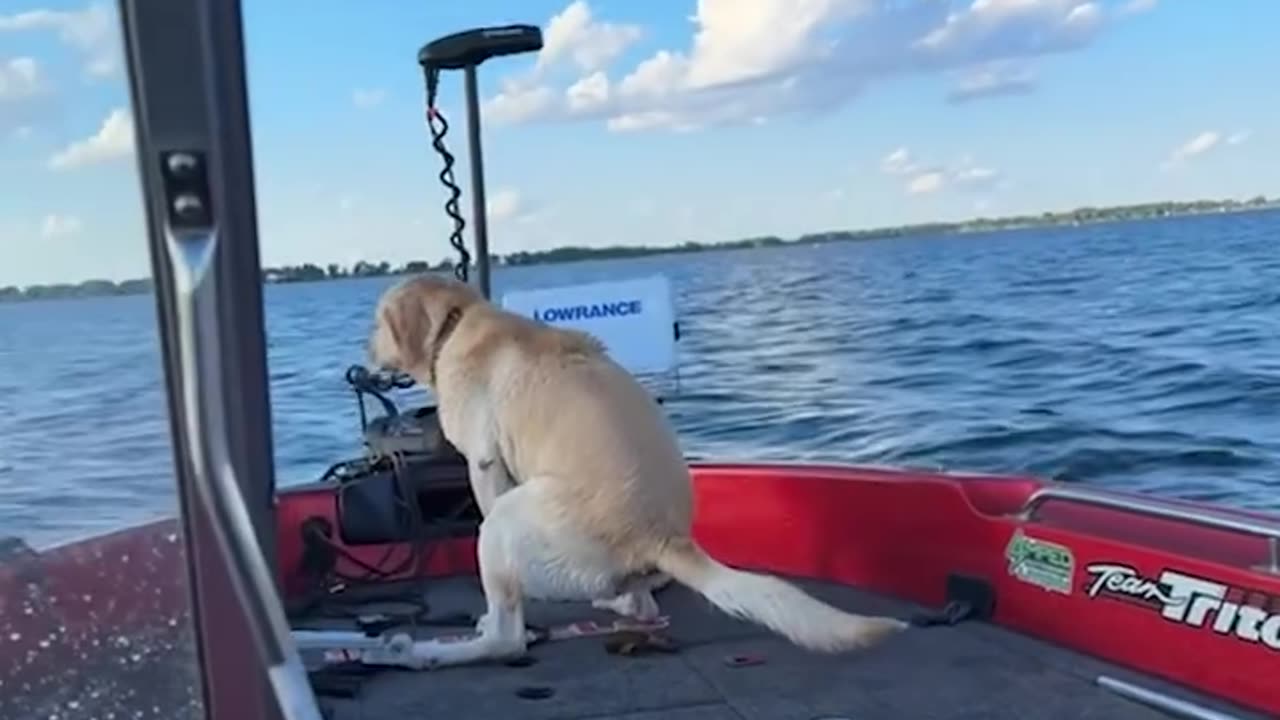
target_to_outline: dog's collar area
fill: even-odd
[[[428,370],[433,385],[436,379],[436,367],[441,350],[450,337],[464,313],[464,309],[460,307],[453,307],[447,313],[434,340],[431,345],[431,354],[429,359]]]

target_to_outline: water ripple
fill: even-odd
[[[1280,256],[1275,251],[1280,213],[1258,213],[1129,224],[789,248],[498,270],[497,289],[595,281],[662,271],[674,282],[682,326],[680,392],[665,405],[690,456],[859,462],[1022,473],[1260,508],[1280,509]],[[150,298],[139,297],[0,306],[0,534],[20,533],[38,544],[174,511],[172,461]],[[282,484],[313,479],[336,459],[359,452],[357,409],[341,375],[347,364],[362,361],[371,305],[388,280],[379,279],[266,288],[275,452]]]

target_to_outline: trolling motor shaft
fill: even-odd
[[[518,24],[468,30],[440,37],[424,45],[418,53],[418,62],[423,68],[427,91],[427,118],[433,137],[433,145],[445,162],[439,178],[452,195],[445,205],[446,213],[454,220],[455,229],[451,236],[451,243],[461,257],[456,271],[460,280],[467,281],[468,254],[462,240],[462,231],[466,223],[457,212],[457,201],[460,191],[452,179],[453,157],[442,143],[448,126],[434,105],[440,71],[463,69],[465,78],[465,99],[467,111],[471,184],[477,277],[480,292],[486,299],[491,296],[486,199],[480,131],[480,112],[477,72],[478,66],[490,58],[539,51],[543,45],[542,34],[538,26]]]

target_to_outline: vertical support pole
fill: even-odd
[[[320,719],[319,708],[289,634],[274,570],[275,540],[271,421],[241,15],[239,0],[120,0],[121,24],[129,75],[138,164],[145,206],[192,606],[204,682],[205,711],[210,720]]]
[[[481,294],[486,298],[491,298],[491,289],[486,201],[481,142],[481,124],[476,65],[470,64],[465,67],[465,97],[467,106],[469,155],[473,212],[474,243],[477,280]]]

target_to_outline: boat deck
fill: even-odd
[[[820,718],[856,720],[942,719],[997,720],[1085,719],[1168,720],[1169,716],[1114,694],[1093,684],[1097,674],[1106,674],[1245,718],[1257,717],[1118,668],[975,620],[952,626],[917,627],[865,652],[833,656],[805,653],[760,628],[725,616],[696,595],[674,584],[657,593],[659,603],[672,625],[660,634],[679,644],[676,653],[626,656],[606,653],[604,637],[549,641],[529,649],[534,662],[522,668],[496,664],[418,672],[382,668],[365,677],[353,698],[320,697],[332,720],[398,720],[409,717],[656,720],[814,720]],[[916,607],[831,584],[801,582],[814,595],[852,611],[909,617]],[[451,578],[427,585],[431,615],[480,611],[484,604],[476,581]],[[611,621],[617,616],[579,604],[532,603],[527,614],[530,622],[548,625],[591,619]],[[318,620],[295,623],[300,628],[341,628],[342,621]],[[551,690],[549,698],[526,699],[517,693],[530,687]],[[734,664],[731,657],[758,657],[758,664]],[[420,637],[444,631],[418,627]]]

